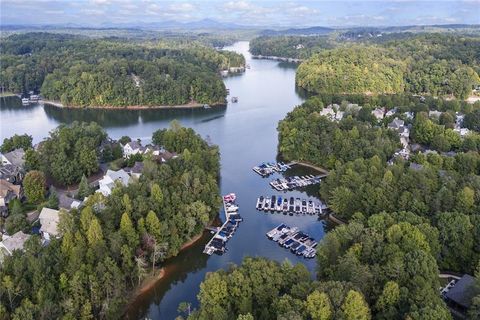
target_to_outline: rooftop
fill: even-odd
[[[40,231],[43,232],[47,233],[51,235],[56,236],[58,235],[57,225],[58,225],[60,219],[58,210],[56,210],[44,207],[41,212],[39,216],[40,223],[41,225]]]
[[[30,237],[31,236],[26,234],[21,231],[19,231],[10,237],[6,239],[1,242],[2,246],[11,254],[14,250],[23,250],[24,244]]]
[[[456,283],[446,294],[445,296],[450,300],[465,308],[469,308],[471,304],[472,299],[479,290],[475,290],[475,286],[474,286],[476,279],[468,274],[464,274]]]
[[[25,162],[25,161],[23,158],[25,154],[24,150],[21,148],[20,148],[4,154],[2,155],[8,160],[10,164],[19,166],[23,166]]]

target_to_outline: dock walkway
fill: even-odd
[[[291,197],[287,197],[277,196],[274,195],[270,197],[266,196],[260,196],[257,200],[256,205],[256,209],[260,211],[270,212],[274,212],[293,215],[294,214],[304,214],[324,216],[328,215],[329,209],[327,205],[320,201],[315,201],[307,199],[303,199]]]
[[[225,221],[222,226],[217,228],[211,227],[206,229],[216,232],[212,238],[205,246],[203,253],[210,255],[214,254],[212,253],[223,254],[227,250],[226,245],[227,241],[233,236],[239,225],[239,224],[243,219],[238,212],[239,207],[235,203],[236,195],[232,193],[227,195],[223,196],[223,204],[225,216]]]

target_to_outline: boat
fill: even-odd
[[[22,101],[23,106],[24,105],[28,105],[30,102],[31,101],[27,98],[23,98],[21,99]]]
[[[203,107],[205,109],[210,109],[211,108],[208,104],[204,104]]]
[[[264,202],[264,198],[265,197],[261,196],[257,199],[256,209],[258,210],[262,210],[263,208]]]
[[[231,100],[232,103],[237,103],[238,101],[238,97],[232,97]]]
[[[273,195],[271,198],[270,206],[270,210],[273,211],[275,210],[276,202],[276,196]]]

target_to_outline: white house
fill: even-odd
[[[31,237],[30,235],[26,234],[21,231],[20,231],[0,242],[0,251],[3,251],[3,255],[11,255],[15,250],[19,250],[23,251],[25,242]],[[2,256],[1,252],[0,256]]]
[[[60,234],[58,228],[57,229],[60,219],[59,215],[60,211],[44,207],[40,213],[39,220],[41,225],[40,232],[44,240],[48,241],[52,238],[59,238]]]
[[[455,128],[454,131],[458,133],[461,137],[464,137],[469,134],[470,130],[467,128]]]
[[[383,119],[385,115],[384,113],[384,109],[382,108],[377,108],[373,110],[371,111],[373,112],[371,112],[374,117],[378,120],[379,120],[379,121]]]
[[[412,112],[404,112],[404,114],[406,118],[411,120],[412,119],[414,118],[415,114]]]
[[[331,120],[335,118],[336,112],[332,107],[330,104],[329,106],[322,109],[319,114],[322,116],[325,116]]]
[[[335,120],[338,121],[342,120],[344,116],[345,112],[341,111],[337,111],[336,115],[335,116]]]
[[[142,147],[140,143],[136,141],[132,141],[123,145],[123,154],[124,158],[127,158],[135,154],[142,153]]]
[[[130,181],[130,177],[128,173],[122,169],[118,170],[119,171],[108,170],[104,177],[99,181],[99,189],[95,192],[99,192],[101,193],[105,196],[109,196],[115,186],[116,181],[119,181],[122,185],[127,186]]]

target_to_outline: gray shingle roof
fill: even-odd
[[[474,297],[477,292],[478,295],[478,290],[476,290],[474,285],[476,280],[475,278],[467,274],[465,274],[462,278],[458,280],[456,284],[446,293],[446,297],[450,300],[454,301],[454,302],[463,307],[468,308],[470,307],[472,298]]]

